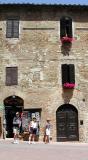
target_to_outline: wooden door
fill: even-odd
[[[57,110],[56,117],[57,133],[57,141],[74,141],[78,140],[78,114],[76,110],[77,109],[71,108],[66,106],[66,109],[64,105],[64,109],[63,107],[62,110],[60,109],[61,110]]]

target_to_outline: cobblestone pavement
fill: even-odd
[[[47,144],[42,143],[30,144],[29,146],[28,142],[20,142],[19,144],[15,144],[11,143],[14,141],[10,140],[0,140],[0,160],[88,160],[88,143],[68,142],[62,142]]]

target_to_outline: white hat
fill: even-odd
[[[19,112],[16,112],[16,115],[19,115]]]

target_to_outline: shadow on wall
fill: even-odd
[[[72,99],[74,89],[67,89],[63,88],[62,94],[62,98],[63,98],[65,104],[70,103],[71,97]]]
[[[67,56],[68,54],[68,57],[72,46],[72,43],[67,42],[63,42],[65,43],[62,43],[61,49],[61,53],[65,56]]]

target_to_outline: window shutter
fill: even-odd
[[[67,21],[66,19],[66,32],[68,37],[72,38],[72,19],[70,17]]]
[[[17,85],[18,83],[18,68],[16,67],[12,67],[11,75],[12,77],[12,85]]]
[[[6,70],[6,85],[11,85],[11,71],[9,67],[7,67]]]
[[[12,36],[12,20],[7,20],[6,27],[6,36],[7,38],[11,38]]]
[[[6,70],[6,85],[8,86],[13,85],[17,85],[18,83],[18,68],[16,67],[7,67]]]
[[[17,19],[11,18],[13,19],[9,19],[7,20],[6,33],[6,37],[9,38],[19,38],[19,20]]]
[[[71,83],[75,84],[75,71],[74,64],[69,64],[69,83]]]
[[[19,20],[13,20],[13,37],[15,38],[19,38]]]
[[[66,27],[65,18],[61,18],[60,21],[60,38],[61,38],[66,36]]]
[[[68,65],[67,64],[63,64],[62,67],[62,84],[69,82],[68,81]]]

